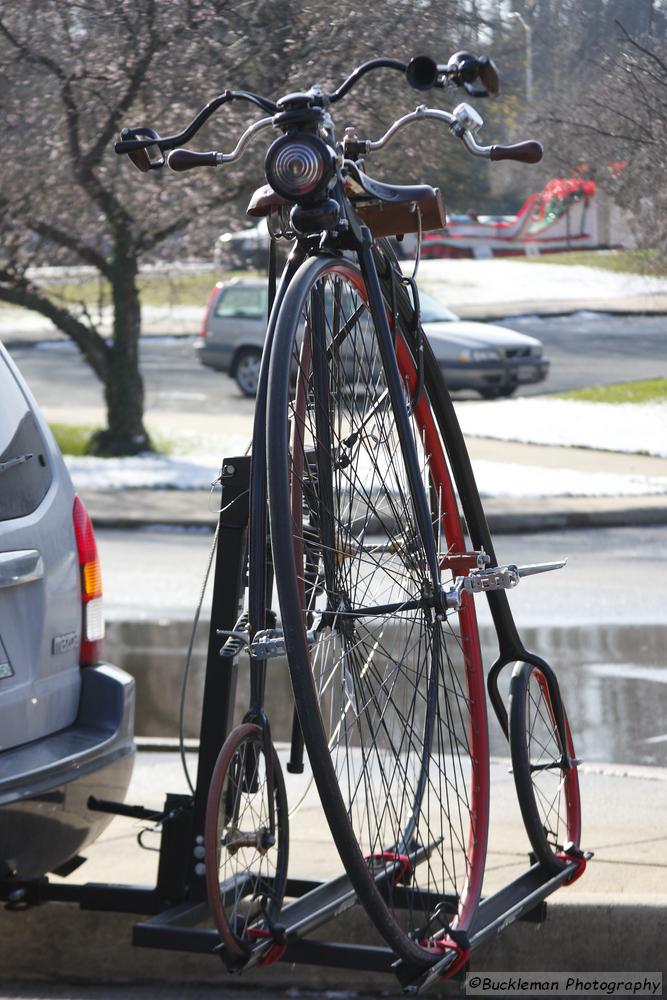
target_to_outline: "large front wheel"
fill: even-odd
[[[267,426],[270,523],[277,588],[293,688],[314,777],[340,856],[358,895],[382,935],[401,958],[422,968],[432,964],[448,929],[468,930],[481,892],[488,824],[488,751],[485,697],[474,605],[466,594],[460,612],[442,610],[436,593],[471,566],[463,541],[458,510],[445,458],[443,431],[430,403],[435,393],[446,390],[429,369],[417,402],[411,402],[420,382],[407,337],[396,320],[396,350],[404,395],[397,405],[407,407],[433,538],[427,545],[419,530],[414,489],[399,438],[378,336],[359,269],[344,260],[313,258],[302,266],[289,288],[280,313],[271,357]],[[433,581],[428,554],[435,545],[442,578]]]

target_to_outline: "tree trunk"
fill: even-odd
[[[93,453],[106,456],[135,454],[152,448],[151,442],[143,422],[144,389],[139,367],[139,341],[141,329],[141,308],[137,285],[138,259],[129,236],[122,232],[115,236],[112,269],[113,338],[110,352],[107,376],[105,380],[105,397],[107,408],[107,428],[95,435],[91,443]]]

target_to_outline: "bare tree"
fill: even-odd
[[[111,143],[122,125],[136,116],[170,120],[187,118],[185,81],[201,86],[221,49],[230,73],[244,62],[228,12],[229,3],[160,4],[154,0],[125,0],[111,5],[99,0],[36,0],[5,5],[0,20],[0,49],[4,71],[1,86],[8,126],[1,169],[0,299],[38,311],[72,339],[104,386],[109,426],[97,436],[94,449],[103,454],[133,453],[151,445],[143,423],[143,386],[137,357],[141,318],[137,281],[140,258],[155,252],[163,241],[186,228],[192,218],[192,183],[175,187],[150,174],[141,185],[129,182],[126,163],[116,162]],[[105,341],[94,318],[83,309],[71,309],[28,277],[31,264],[66,262],[90,265],[110,284],[113,322],[111,343]],[[233,196],[236,177],[227,175],[226,186]]]
[[[602,181],[619,204],[630,210],[639,245],[657,252],[664,262],[667,258],[667,192],[664,181],[667,170],[667,46],[663,30],[661,38],[648,36],[634,37],[617,21],[619,44],[615,53],[600,61],[596,69],[596,84],[569,116],[551,112],[550,121],[561,138],[561,148],[588,164],[591,171]]]
[[[534,82],[532,103],[525,100],[526,34],[516,19],[496,22],[501,31],[498,48],[504,62],[515,70],[506,76],[512,93],[519,96],[516,107],[517,128],[534,133],[545,145],[545,158],[533,176],[533,184],[540,184],[557,174],[569,175],[582,168],[620,205],[631,211],[640,245],[665,250],[667,243],[664,176],[667,145],[667,0],[646,0],[632,4],[619,0],[562,0],[557,5],[549,0],[513,0],[512,8],[520,14],[530,28]],[[516,170],[507,171],[513,180]]]
[[[384,53],[408,58],[417,51],[429,51],[441,61],[468,36],[474,38],[475,4],[466,0],[423,0],[418,4],[388,0],[374,10],[343,0],[333,6],[324,0],[182,0],[178,3],[136,0],[4,0],[0,17],[0,92],[6,124],[0,173],[0,300],[43,313],[74,342],[104,386],[108,426],[96,436],[92,448],[100,454],[130,454],[151,446],[144,424],[143,388],[138,355],[141,315],[138,279],[140,262],[157,255],[178,236],[196,246],[211,245],[211,213],[221,213],[252,186],[245,178],[250,170],[259,184],[259,149],[238,169],[175,176],[164,170],[136,175],[126,159],[114,156],[111,146],[122,125],[156,125],[163,133],[178,131],[205,101],[227,86],[252,89],[273,96],[314,83],[337,84],[359,60]],[[106,341],[97,321],[84,307],[61,301],[31,277],[33,265],[76,262],[90,266],[111,287],[112,340]],[[427,129],[383,160],[413,181],[430,162],[432,174],[445,163],[464,188],[479,176],[443,136]],[[374,135],[398,112],[416,103],[399,80],[365,82],[345,105],[351,120]],[[224,136],[235,137],[248,117],[248,107],[227,106],[223,119],[205,125],[199,148],[231,148]]]

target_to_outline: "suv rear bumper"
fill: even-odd
[[[21,878],[36,877],[61,866],[98,835],[111,820],[112,816],[87,810],[88,795],[122,802],[127,791],[134,763],[134,679],[109,663],[83,669],[78,717],[72,725],[43,739],[0,753],[0,876],[14,874]]]

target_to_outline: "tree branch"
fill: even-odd
[[[615,23],[625,36],[628,42],[635,48],[643,54],[647,56],[653,61],[658,64],[665,74],[667,74],[667,64],[652,50],[638,42],[625,28],[621,22],[616,19]]]
[[[59,329],[74,341],[97,376],[105,383],[108,378],[110,350],[105,341],[97,332],[79,321],[67,310],[56,305],[36,288],[23,279],[17,282],[15,277],[9,272],[0,270],[0,300],[36,311],[50,320]]]
[[[79,239],[70,232],[66,232],[54,225],[39,221],[30,220],[29,225],[30,229],[38,235],[68,249],[72,250],[82,261],[97,268],[108,280],[112,280],[112,268],[104,256],[83,241]]]
[[[624,140],[635,145],[656,145],[656,139],[647,140],[639,139],[636,134],[630,135],[608,131],[590,124],[548,116],[542,120],[554,124],[560,125],[572,129],[578,129],[584,132],[592,132],[601,136],[608,138]]]
[[[148,251],[152,249],[164,240],[187,226],[191,218],[190,214],[177,219],[160,229],[155,231],[150,231],[144,236],[138,239],[138,249],[142,251]]]
[[[147,32],[149,40],[144,51],[137,60],[130,74],[124,93],[110,113],[100,131],[96,142],[84,156],[84,163],[90,168],[98,165],[104,155],[113,137],[117,131],[121,118],[131,107],[145,78],[153,57],[158,48],[158,36],[154,28],[155,12],[155,5],[153,0],[149,0],[147,19]]]
[[[0,31],[10,43],[27,61],[45,68],[59,80],[61,85],[61,95],[65,109],[68,140],[72,159],[76,162],[80,157],[79,124],[79,112],[72,93],[71,78],[59,64],[48,55],[36,51],[25,42],[19,39],[9,30],[4,22],[0,21]]]

